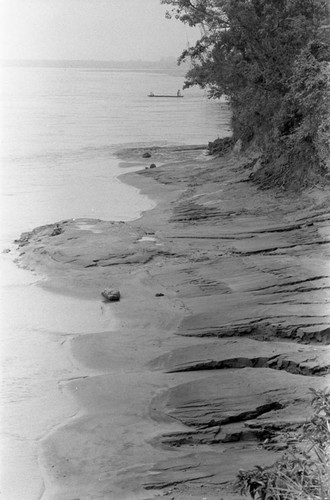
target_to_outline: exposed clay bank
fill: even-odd
[[[71,342],[72,354],[82,363],[97,370],[99,374],[69,382],[65,388],[78,399],[80,414],[45,438],[39,450],[46,488],[43,499],[142,499],[163,496],[176,499],[193,498],[238,497],[231,490],[238,469],[274,462],[289,445],[287,436],[294,438],[296,430],[309,416],[309,388],[322,388],[329,384],[330,352],[329,273],[330,241],[329,192],[315,189],[295,198],[279,193],[260,191],[248,182],[249,171],[235,155],[210,160],[200,149],[175,154],[169,149],[154,149],[151,160],[163,166],[126,175],[125,179],[156,200],[157,206],[132,223],[117,223],[85,219],[69,220],[36,229],[19,240],[19,265],[46,273],[49,277],[46,285],[61,292],[99,298],[101,308],[113,308],[118,318],[118,330],[75,336]],[[120,290],[122,300],[117,304],[102,303],[101,292],[106,286]],[[123,160],[137,164],[144,151],[132,150],[121,154]]]

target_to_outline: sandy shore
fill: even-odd
[[[95,375],[69,381],[65,387],[79,402],[81,413],[42,440],[39,459],[45,482],[44,500],[148,499],[162,497],[178,500],[191,499],[240,498],[231,489],[238,469],[273,463],[294,440],[296,429],[310,416],[309,389],[329,386],[330,352],[329,270],[330,234],[329,191],[314,189],[298,196],[259,190],[248,181],[250,171],[241,159],[233,155],[216,158],[207,157],[201,148],[153,148],[148,162],[163,166],[125,175],[125,182],[133,184],[157,202],[156,207],[132,223],[116,223],[85,219],[63,221],[23,234],[18,243],[19,265],[45,273],[50,277],[46,285],[62,293],[78,295],[99,301],[101,309],[112,308],[118,319],[118,330],[74,336],[71,342],[72,357],[95,371]],[[121,300],[117,303],[103,303],[101,293],[106,286],[121,290]],[[140,164],[143,150],[130,150],[119,153],[125,164]]]

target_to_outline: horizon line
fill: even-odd
[[[173,60],[177,60],[180,56],[167,56],[157,59],[69,59],[63,58],[59,59],[37,58],[26,58],[22,59],[18,58],[1,58],[0,61],[7,62],[31,62],[29,61],[38,62],[44,61],[49,62],[107,62],[105,63],[112,62],[122,63],[129,62],[145,62],[149,63],[153,62],[157,62]]]

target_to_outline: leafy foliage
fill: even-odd
[[[249,495],[252,499],[269,500],[330,500],[330,392],[311,389],[312,395],[312,405],[314,412],[312,419],[303,428],[300,438],[306,445],[304,450],[296,450],[291,454],[287,454],[272,466],[266,467],[255,466],[251,471],[239,471],[236,486],[241,494]]]
[[[257,179],[264,184],[290,185],[291,180],[309,183],[325,172],[325,162],[330,150],[329,138],[330,134],[329,117],[330,97],[329,88],[330,34],[330,19],[329,2],[325,0],[160,0],[164,4],[172,5],[172,9],[168,16],[174,16],[190,26],[201,26],[201,37],[194,46],[186,49],[180,57],[180,61],[190,58],[193,65],[186,78],[185,86],[198,85],[209,90],[209,96],[216,98],[226,94],[232,107],[232,127],[234,140],[241,139],[244,147],[254,145],[262,150],[264,158],[264,169]]]

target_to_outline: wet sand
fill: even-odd
[[[39,458],[45,485],[43,500],[148,499],[162,497],[178,500],[188,499],[240,498],[231,488],[238,469],[273,463],[288,446],[288,432],[294,442],[295,431],[310,416],[309,389],[329,386],[330,344],[329,277],[330,237],[329,191],[314,189],[299,195],[259,190],[247,180],[252,169],[245,167],[246,161],[234,155],[217,158],[207,157],[201,148],[190,148],[154,148],[148,161],[162,166],[124,175],[124,181],[134,185],[157,202],[157,206],[135,221],[126,223],[84,219],[60,221],[25,234],[18,240],[19,265],[48,275],[45,286],[61,293],[98,300],[105,313],[110,309],[117,317],[117,329],[73,336],[70,343],[73,360],[95,372],[67,382],[63,387],[77,401],[80,412],[41,440]],[[128,150],[119,154],[125,165],[141,163],[142,150]],[[104,302],[100,293],[107,287],[121,290],[121,300],[117,303]]]

